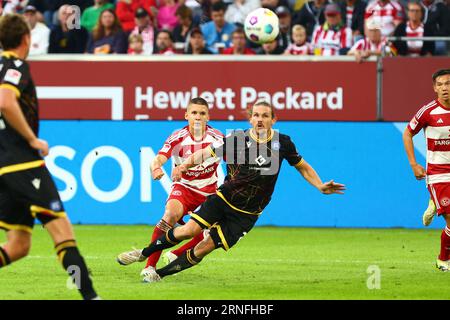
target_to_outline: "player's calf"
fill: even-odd
[[[58,257],[64,268],[77,286],[80,293],[85,300],[97,299],[98,297],[93,287],[92,281],[91,281],[88,268],[76,245],[75,240],[66,240],[56,245],[55,248]]]

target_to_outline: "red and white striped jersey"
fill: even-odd
[[[421,51],[423,46],[423,41],[418,40],[420,41],[407,41],[408,53],[409,56],[420,56]],[[414,30],[409,22],[407,22],[406,27],[406,36],[409,37],[423,37],[424,33],[424,27],[423,23],[416,28]]]
[[[423,127],[427,145],[427,184],[450,182],[450,110],[441,105],[438,100],[434,100],[421,108],[412,119],[408,125],[408,130],[414,135],[418,133]]]
[[[300,46],[299,46],[294,43],[292,43],[286,48],[285,52],[286,52],[292,55],[308,55],[312,53],[311,44],[307,42]]]
[[[328,27],[327,24],[316,27],[313,33],[312,40],[312,47],[314,48],[314,52],[319,51],[321,56],[332,56],[339,55],[339,50],[343,48],[351,48],[353,40],[352,34],[352,30],[348,27],[344,27],[336,31]]]
[[[370,17],[377,20],[381,24],[382,28],[382,35],[387,36],[392,35],[396,27],[395,23],[399,23],[403,21],[404,17],[404,11],[402,6],[395,0],[389,0],[385,2],[378,0],[374,0],[367,5],[364,19],[366,20]]]
[[[223,141],[223,134],[219,131],[207,125],[205,134],[201,140],[196,141],[189,130],[189,125],[183,128],[174,132],[165,142],[162,148],[159,150],[158,154],[163,155],[167,158],[172,158],[175,165],[180,165],[184,160],[195,152],[204,148],[215,142]],[[181,184],[187,188],[205,196],[213,194],[216,192],[218,178],[217,173],[217,168],[221,160],[213,157],[206,160],[202,163],[189,169],[186,173],[183,173],[182,178],[179,182],[175,182],[175,184]]]
[[[383,48],[383,46],[385,46],[387,42],[385,38],[381,38],[383,39],[377,44],[371,41],[370,41],[368,37],[366,37],[366,38],[358,40],[353,46],[350,50],[351,51],[366,51],[368,50],[372,52],[381,52]]]

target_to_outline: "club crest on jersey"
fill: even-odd
[[[52,211],[56,211],[57,212],[62,210],[62,206],[60,201],[56,200],[50,203],[50,208]]]
[[[17,70],[13,69],[8,69],[4,77],[4,81],[7,82],[17,85],[18,85],[22,76],[22,73]]]
[[[445,198],[442,198],[440,202],[441,202],[441,205],[445,207],[450,205],[450,199],[447,197],[443,197]]]
[[[272,149],[276,151],[280,150],[280,142],[278,141],[274,141],[272,144]]]

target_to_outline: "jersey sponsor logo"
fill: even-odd
[[[436,140],[435,142],[435,145],[446,145],[444,146],[450,145],[450,139],[444,139],[440,140]]]
[[[215,166],[210,166],[212,167],[207,168],[202,171],[187,171],[185,174],[190,177],[198,177],[205,174],[212,172],[216,170]]]
[[[18,85],[22,76],[22,74],[20,71],[13,69],[9,69],[6,73],[4,79],[5,82],[9,82],[13,84]]]
[[[36,188],[35,189],[39,190],[40,188],[40,186],[41,180],[37,178],[35,178],[35,179],[31,181],[32,185]]]

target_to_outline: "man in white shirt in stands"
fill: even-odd
[[[44,23],[38,22],[37,10],[34,6],[28,5],[30,6],[26,6],[23,12],[23,16],[28,23],[30,27],[31,31],[31,43],[29,55],[34,55],[47,54],[48,52],[49,42],[50,30]]]

